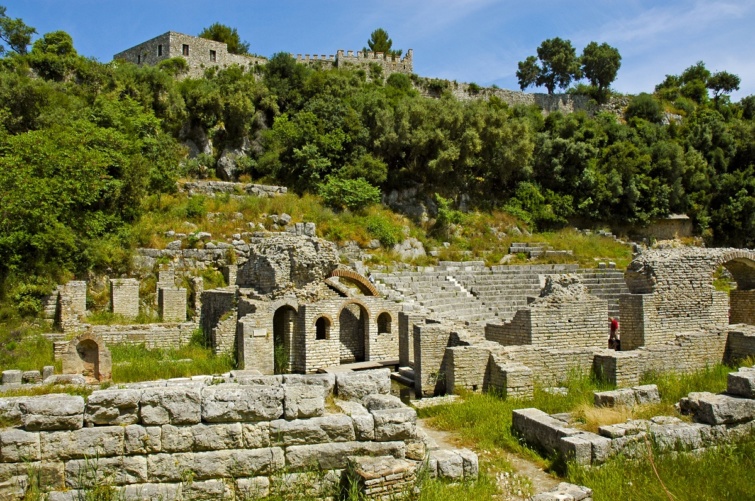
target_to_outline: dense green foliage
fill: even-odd
[[[370,51],[373,52],[381,52],[388,56],[396,57],[400,57],[402,53],[401,49],[395,50],[392,49],[393,42],[386,31],[382,28],[378,28],[372,32],[369,40],[367,41],[368,47],[363,48],[364,52]]]
[[[228,52],[234,54],[240,54],[244,55],[249,54],[249,43],[241,40],[237,30],[238,29],[216,22],[211,25],[203,29],[198,35],[200,37],[228,44],[227,45]]]
[[[135,236],[135,226],[145,213],[145,194],[170,193],[180,175],[211,176],[222,149],[244,146],[249,153],[238,162],[240,176],[284,184],[298,193],[321,194],[332,207],[358,210],[376,201],[378,192],[418,186],[427,197],[437,193],[446,203],[437,220],[436,234],[450,237],[460,224],[454,222],[456,202],[463,193],[474,210],[504,210],[539,229],[559,228],[573,221],[643,223],[670,213],[688,213],[710,245],[755,245],[755,105],[752,96],[733,104],[727,94],[740,83],[732,74],[709,72],[701,62],[662,82],[654,93],[633,98],[624,117],[603,113],[543,114],[536,107],[510,106],[495,97],[461,102],[449,95],[450,82],[428,82],[438,99],[423,98],[414,88],[421,80],[405,75],[367,78],[367,71],[301,66],[289,54],[275,54],[266,65],[250,73],[238,67],[208,70],[204,79],[180,78],[186,69],[179,58],[154,67],[140,67],[121,62],[102,64],[78,55],[68,33],[57,31],[38,37],[28,54],[8,53],[0,62],[0,286],[6,296],[28,283],[43,288],[53,280],[100,270],[126,271],[128,250],[145,238]],[[570,43],[552,39],[541,55],[549,57],[549,86],[568,85],[558,72],[578,73]],[[618,54],[597,43],[582,58],[586,75],[605,90],[613,70],[601,67],[600,60],[619,66]],[[185,140],[212,145],[211,152],[182,163]],[[393,235],[372,224],[380,240],[392,241]]]

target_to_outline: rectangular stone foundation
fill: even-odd
[[[638,353],[607,351],[606,352],[595,355],[593,361],[593,371],[596,376],[609,383],[614,384],[619,387],[633,386],[639,384],[641,367]]]

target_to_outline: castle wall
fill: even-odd
[[[163,322],[182,322],[186,321],[187,299],[187,292],[185,288],[178,288],[174,286],[158,288],[158,306],[161,318]]]
[[[198,327],[197,323],[185,322],[180,323],[137,324],[127,325],[97,325],[89,327],[89,332],[95,334],[109,345],[118,344],[129,344],[138,345],[142,344],[149,349],[167,349],[178,348],[188,344],[193,333]]]
[[[139,313],[139,282],[135,279],[110,279],[111,310],[114,314],[123,316],[128,319],[133,319],[137,317]]]

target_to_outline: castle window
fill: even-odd
[[[209,53],[210,57],[210,61],[212,62],[216,62],[216,51],[214,50],[210,50]]]
[[[315,321],[316,333],[316,340],[324,340],[329,338],[330,330],[330,321],[325,317],[320,317]]]
[[[163,48],[162,44],[159,44],[157,48],[157,54],[158,56],[162,56],[163,54]]]
[[[182,55],[185,56],[189,56],[189,45],[187,44],[183,44],[182,47]]]
[[[141,64],[141,54],[138,54],[137,57],[137,64]]]

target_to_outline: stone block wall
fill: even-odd
[[[210,341],[215,353],[221,353],[232,352],[236,334],[236,317],[237,291],[235,287],[228,287],[210,290],[202,292],[202,309],[200,321],[204,334]]]
[[[726,350],[726,356],[725,360],[728,362],[735,362],[750,357],[755,356],[755,328],[747,325],[741,325],[737,326],[733,326],[729,333]]]
[[[534,378],[533,371],[529,368],[521,364],[506,362],[501,363],[496,355],[493,355],[489,366],[490,380],[489,384],[490,388],[500,392],[506,397],[519,398],[532,398],[534,394]]]
[[[574,371],[585,373],[591,371],[594,354],[600,350],[588,348],[562,349],[555,349],[530,346],[513,346],[502,348],[496,352],[496,359],[499,364],[516,363],[521,364],[532,370],[534,379],[544,384],[555,384],[566,379]]]
[[[187,291],[183,288],[172,287],[160,287],[158,291],[158,307],[161,318],[163,322],[185,322],[187,317],[186,313],[187,307]]]
[[[491,354],[491,348],[483,345],[471,345],[469,346],[459,346],[446,348],[446,369],[445,373],[446,385],[446,392],[452,394],[462,389],[470,391],[486,391],[490,389],[490,371],[489,366]]]
[[[744,324],[755,325],[755,290],[735,290],[730,291],[730,313],[729,322],[732,324]]]
[[[54,318],[56,324],[65,332],[73,329],[78,325],[82,318],[86,313],[86,301],[87,285],[85,281],[71,281],[59,287],[59,291],[57,301]]]
[[[414,461],[419,468],[426,452],[416,427],[416,413],[395,398],[380,394],[378,399],[344,402],[344,414],[325,410],[325,398],[333,390],[333,381],[285,377],[270,380],[268,385],[228,383],[212,384],[213,377],[197,377],[192,380],[133,384],[123,389],[98,390],[88,397],[61,395],[0,399],[0,418],[15,427],[0,428],[0,498],[23,500],[30,475],[41,475],[40,488],[54,499],[76,499],[85,497],[96,486],[111,486],[117,499],[220,499],[238,492],[261,498],[269,494],[271,485],[278,481],[295,482],[298,475],[317,470],[338,482],[350,456],[390,457],[402,461]],[[346,377],[335,388],[339,395],[355,389]],[[381,388],[389,388],[388,372],[381,373]]]
[[[627,352],[607,351],[605,352],[596,354],[593,361],[593,373],[609,383],[614,384],[618,387],[624,387],[633,386],[639,384],[641,373],[641,366],[640,355],[637,351]]]
[[[448,325],[438,324],[414,324],[413,336],[414,352],[415,359],[414,364],[414,373],[415,391],[425,396],[431,396],[446,393],[446,380],[449,364],[445,348],[467,344],[460,339],[458,333],[454,332]]]
[[[408,312],[399,312],[398,317],[398,339],[399,365],[403,367],[414,367],[414,358],[413,327],[415,323],[424,323],[426,318],[423,314]]]
[[[649,345],[637,350],[640,356],[640,372],[665,372],[671,370],[683,373],[698,371],[722,362],[725,357],[728,333],[724,330],[712,331],[687,332],[678,334],[671,343]]]
[[[130,319],[136,318],[139,313],[139,281],[135,279],[110,279],[111,310],[114,314],[121,315],[125,318]]]

